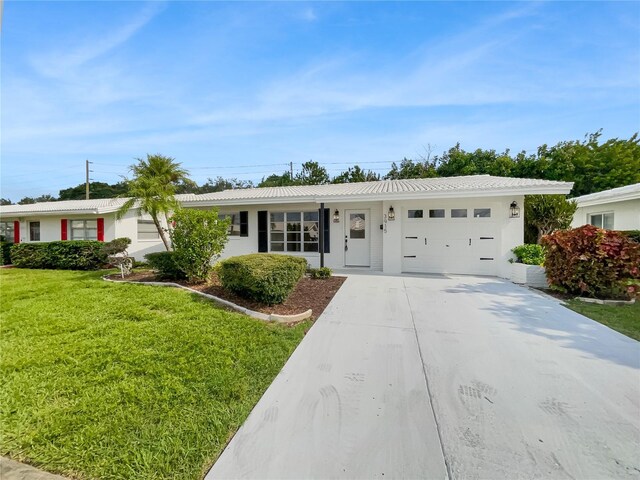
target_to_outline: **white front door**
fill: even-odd
[[[370,266],[370,214],[369,210],[346,210],[345,215],[345,237],[344,241],[345,255],[345,266]]]

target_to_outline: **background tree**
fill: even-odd
[[[0,198],[0,205],[12,205],[12,203],[10,199]]]
[[[117,212],[117,218],[122,218],[131,208],[138,208],[138,215],[149,214],[155,225],[167,251],[171,249],[165,230],[160,222],[163,216],[168,225],[168,214],[177,209],[179,205],[175,198],[177,187],[188,179],[188,171],[182,168],[180,163],[175,162],[173,158],[157,154],[155,155],[147,155],[147,159],[137,159],[137,163],[129,167],[134,178],[125,180],[127,187],[127,196],[131,196]]]
[[[296,175],[295,178],[296,184],[301,185],[318,185],[330,183],[330,179],[326,169],[320,166],[318,162],[310,160],[302,164],[301,172]]]
[[[393,162],[390,171],[383,177],[387,180],[409,179],[418,178],[432,178],[438,176],[436,169],[435,162],[429,159],[415,161],[406,157],[400,162],[399,166],[396,162]]]
[[[238,189],[251,188],[255,185],[249,180],[241,180],[234,178],[226,179],[220,176],[219,175],[216,179],[208,178],[206,182],[198,187],[194,193],[200,194],[218,192],[231,189]]]
[[[266,187],[276,187],[296,185],[297,183],[291,176],[290,172],[287,171],[282,173],[281,175],[273,174],[263,179],[258,185],[259,188]]]
[[[124,195],[127,191],[127,186],[125,182],[118,182],[114,184],[110,184],[103,182],[89,182],[90,199],[114,198]],[[59,200],[84,200],[86,195],[86,187],[85,182],[74,187],[63,189],[59,191]]]
[[[566,199],[564,195],[529,195],[525,197],[524,220],[529,229],[535,229],[537,236],[536,243],[540,243],[542,237],[557,230],[566,229],[570,227],[577,205],[575,201]]]
[[[19,202],[18,200],[18,204],[22,205],[38,203],[45,202],[50,202],[55,201],[58,199],[53,196],[48,194],[46,194],[36,197],[23,197]]]
[[[343,183],[354,183],[361,182],[380,181],[380,175],[370,170],[364,170],[358,165],[353,166],[355,167],[351,167],[341,173],[332,179],[332,183],[336,184]]]

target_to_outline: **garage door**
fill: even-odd
[[[403,230],[402,228],[403,271],[423,273],[447,273],[493,275],[497,275],[497,247],[499,239],[496,222],[492,221],[491,208],[438,208],[430,209],[416,208],[402,211]]]

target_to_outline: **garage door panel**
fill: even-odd
[[[415,219],[409,219],[403,227],[403,271],[412,272],[495,275],[497,271],[497,247],[498,243],[497,224],[485,218],[472,218],[466,219],[461,218]]]

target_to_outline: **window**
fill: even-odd
[[[467,218],[467,209],[451,209],[451,218]]]
[[[71,236],[71,240],[97,240],[97,220],[71,220],[70,223]]]
[[[408,210],[408,218],[423,218],[423,210],[419,209],[421,210]]]
[[[429,218],[444,218],[445,216],[445,210],[443,209],[430,209],[429,212]]]
[[[319,219],[317,210],[308,212],[272,212],[270,215],[270,250],[274,252],[318,252],[319,228]]]
[[[491,217],[491,209],[489,208],[475,208],[473,216],[476,218],[487,218]]]
[[[0,222],[0,236],[3,236],[2,240],[8,243],[14,243],[14,222],[10,221],[11,222]]]
[[[614,228],[614,213],[612,212],[607,213],[591,214],[589,217],[589,223],[594,226],[605,229],[610,230]]]
[[[351,213],[350,216],[350,239],[366,239],[366,217],[365,213]]]
[[[240,236],[240,212],[232,212],[234,213],[219,214],[219,218],[222,219],[230,218],[231,222],[229,226],[228,233],[229,236]]]
[[[39,220],[34,222],[29,222],[29,237],[32,242],[40,241],[40,224]]]
[[[156,240],[160,239],[160,236],[156,226],[152,220],[148,220],[138,219],[137,226],[137,230],[138,240]]]

